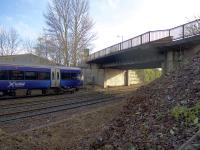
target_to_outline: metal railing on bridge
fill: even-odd
[[[135,37],[122,42],[111,46],[104,49],[96,52],[90,55],[89,57],[89,61],[101,57],[105,56],[112,53],[130,48],[144,44],[145,44],[159,40],[164,38],[171,37],[172,41],[180,40],[186,38],[198,35],[200,34],[200,19],[194,21],[175,27],[170,29],[162,30],[150,31]]]

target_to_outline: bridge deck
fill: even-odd
[[[89,63],[94,63],[103,65],[105,67],[117,67],[126,66],[131,68],[133,64],[135,68],[154,67],[160,67],[162,62],[164,58],[160,55],[166,48],[171,49],[178,46],[183,46],[193,44],[200,41],[200,20],[196,20],[185,24],[181,25],[177,27],[165,30],[150,31],[135,37],[109,47],[94,53],[89,56],[88,64]],[[145,62],[141,62],[141,59],[145,59]],[[153,57],[155,61],[152,60]],[[141,67],[141,63],[143,64]]]

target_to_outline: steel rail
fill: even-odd
[[[67,104],[58,105],[54,106],[32,110],[19,112],[17,113],[13,113],[5,115],[1,115],[0,118],[0,122],[8,122],[21,119],[28,118],[32,117],[39,116],[52,113],[68,110],[79,108],[86,106],[94,105],[97,104],[107,102],[114,101],[118,99],[123,98],[123,96],[117,96],[113,97],[114,96],[107,98],[101,98],[91,101],[91,100],[89,101],[87,100],[79,102],[75,102]],[[55,109],[56,108],[58,109]],[[17,115],[19,116],[16,116]]]
[[[5,107],[1,108],[0,113],[0,117],[2,114],[2,116],[7,114],[9,112],[15,113],[22,110],[23,109],[30,110],[36,107],[37,109],[38,107],[36,106],[43,107],[45,106],[43,105],[50,105],[48,106],[53,105],[55,105],[63,103],[68,103],[76,101],[81,101],[88,100],[99,99],[97,98],[102,97],[102,94],[95,94],[94,97],[90,98],[88,98],[88,95],[76,97],[74,97],[66,99],[66,97],[54,100],[44,101],[45,102],[41,101],[37,102],[34,101],[33,103],[24,104],[17,106],[19,105],[15,105],[10,107]],[[123,94],[127,93],[127,94],[130,92],[122,92],[122,91],[117,93],[111,94],[104,94],[104,98],[115,96],[114,94],[120,95],[121,94],[125,95]]]
[[[74,98],[66,100],[67,99],[59,99],[58,101],[54,102],[55,101],[47,102],[42,102],[34,104],[25,105],[14,107],[18,109],[14,109],[14,110],[11,108],[7,108],[3,110],[4,111],[0,113],[0,117],[8,114],[12,114],[12,113],[14,114],[19,112],[23,112],[20,110],[24,108],[26,109],[24,111],[24,112],[27,111],[36,109],[37,110],[41,108],[41,109],[44,108],[48,108],[52,106],[61,106],[65,103],[69,104],[75,102],[80,102],[86,100],[91,101],[89,100],[93,101],[91,100],[102,98],[102,95],[98,95],[96,96],[91,98],[85,97],[81,99],[79,98],[74,97]],[[104,98],[112,97],[114,95],[105,95]],[[24,107],[28,107],[29,108],[26,108]],[[46,106],[44,105],[45,103],[46,105]],[[29,107],[30,105],[32,107]]]
[[[111,94],[112,91],[112,94],[118,94],[120,92],[124,92],[124,91],[126,92],[134,90],[133,88],[129,88],[127,89],[122,89],[118,90],[114,89],[110,89],[106,91],[99,92],[95,92],[89,93],[90,92],[81,93],[77,93],[77,95],[63,95],[62,97],[48,97],[52,99],[24,99],[24,98],[21,100],[25,100],[27,101],[17,102],[12,102],[14,101],[10,102],[12,103],[0,104],[0,108],[3,109],[7,109],[4,107],[15,108],[17,104],[18,105],[29,104],[34,104],[36,102],[41,102],[41,100],[47,102],[52,101],[54,101],[52,100],[57,101],[58,98],[60,99],[58,100],[66,98],[71,98],[76,97],[76,99],[78,95],[78,97],[88,96],[86,97],[95,95],[100,94],[102,94],[102,92],[106,94]],[[44,97],[40,97],[38,98],[42,98]]]
[[[22,106],[27,106],[36,104],[41,103],[39,104],[46,103],[53,101],[53,102],[60,101],[67,98],[71,99],[81,97],[85,97],[87,96],[88,98],[88,95],[84,94],[83,94],[79,96],[71,96],[67,97],[69,96],[58,97],[54,97],[50,99],[38,99],[31,101],[20,102],[16,103],[12,103],[4,104],[0,105],[1,109],[17,108],[19,105],[19,107]],[[98,95],[101,93],[94,93],[92,94],[88,94],[90,95],[89,96],[94,95]]]

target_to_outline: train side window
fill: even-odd
[[[24,72],[23,71],[13,70],[9,72],[9,79],[12,80],[24,80]]]
[[[50,80],[50,73],[48,72],[38,72],[38,80]]]
[[[25,72],[25,80],[37,80],[37,72],[34,72],[29,71]]]
[[[4,70],[0,70],[0,80],[8,80],[8,71]]]
[[[71,73],[64,72],[62,73],[61,74],[61,79],[64,80],[70,80],[71,78]]]

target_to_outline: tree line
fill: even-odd
[[[37,55],[42,57],[47,58],[57,63],[62,64],[68,66],[76,66],[80,63],[82,59],[84,54],[84,50],[88,49],[91,45],[92,41],[95,39],[96,35],[92,30],[94,25],[93,21],[90,17],[89,12],[89,4],[88,0],[51,0],[48,4],[47,12],[44,13],[44,17],[46,22],[46,25],[41,36],[35,41],[28,40],[24,41],[20,40],[20,36],[14,28],[0,28],[0,55],[12,55],[17,53],[20,51],[20,47],[30,53],[33,53]]]

